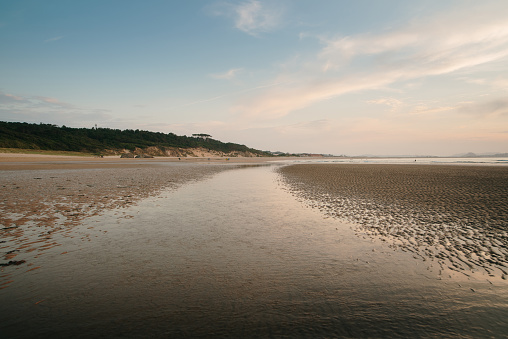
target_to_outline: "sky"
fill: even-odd
[[[243,144],[256,149],[297,153],[316,153],[340,155],[451,155],[469,152],[508,152],[508,1],[471,0],[311,0],[190,1],[186,0],[96,0],[78,1],[56,0],[0,0],[0,121],[45,123],[75,127],[98,127],[145,130],[186,135],[205,133],[221,141]]]

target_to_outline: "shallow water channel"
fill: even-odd
[[[431,263],[416,259],[409,253],[391,250],[384,242],[356,234],[351,226],[330,218],[298,201],[282,187],[272,164],[228,170],[203,181],[194,182],[144,200],[134,206],[110,211],[87,219],[75,229],[76,234],[88,234],[84,241],[80,236],[64,238],[60,247],[40,258],[41,268],[17,277],[15,283],[0,292],[1,333],[8,338],[47,337],[262,337],[500,337],[508,333],[508,286],[502,283],[456,277],[441,277]]]

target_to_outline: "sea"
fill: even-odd
[[[474,165],[486,165],[490,166],[495,165],[508,165],[508,158],[504,157],[487,157],[483,158],[477,157],[462,158],[456,157],[449,158],[441,157],[417,157],[413,158],[409,157],[378,157],[380,158],[372,157],[314,157],[303,157],[299,159],[289,159],[291,160],[278,159],[277,162],[288,163],[338,163],[343,164],[347,163],[358,164],[430,164],[465,165],[469,164]]]
[[[85,220],[72,231],[78,236],[63,238],[60,245],[39,258],[40,269],[23,275],[7,288],[0,290],[0,338],[364,338],[500,338],[508,336],[508,282],[463,276],[443,276],[432,262],[420,260],[411,253],[393,249],[380,239],[360,235],[352,225],[330,218],[296,198],[286,189],[276,170],[280,166],[299,162],[415,163],[415,159],[302,159],[236,167],[200,181],[191,182],[176,189],[169,189],[130,206],[106,211]],[[507,165],[507,159],[420,159],[416,163],[463,163]]]

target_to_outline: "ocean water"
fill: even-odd
[[[465,165],[469,164],[474,165],[486,165],[490,166],[495,165],[508,166],[508,158],[498,157],[474,158],[436,158],[432,157],[416,158],[411,158],[407,157],[401,158],[357,158],[359,157],[351,158],[321,158],[306,158],[286,160],[282,159],[273,160],[274,162],[287,163],[285,164],[296,163],[335,163],[344,164],[348,163],[355,164],[446,164],[451,165],[455,164],[460,165]]]
[[[146,199],[133,206],[113,210],[87,219],[73,230],[77,236],[60,239],[62,246],[49,250],[38,262],[41,268],[18,276],[9,287],[0,291],[1,338],[18,338],[71,337],[75,338],[210,337],[254,337],[321,338],[325,337],[416,338],[421,337],[460,338],[505,337],[508,332],[508,284],[463,276],[442,276],[431,262],[419,260],[410,253],[394,250],[381,240],[356,233],[352,226],[328,217],[300,202],[284,188],[275,170],[279,164],[259,166],[248,166],[219,173],[209,179],[191,183]]]

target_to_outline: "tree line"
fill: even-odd
[[[152,132],[138,129],[134,130],[130,129],[125,130],[105,128],[74,128],[41,123],[39,124],[19,122],[6,122],[0,121],[0,148],[7,148],[32,149],[101,153],[107,150],[118,151],[124,149],[133,151],[137,148],[143,149],[154,146],[162,149],[166,147],[187,148],[197,148],[202,147],[208,149],[226,153],[235,152],[249,152],[267,157],[268,153],[250,148],[244,145],[232,143],[225,143],[210,137],[203,138],[200,134],[192,137],[184,136],[179,136],[173,133]]]

